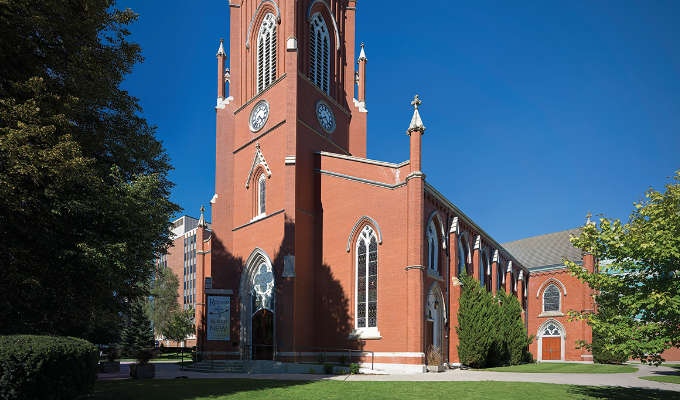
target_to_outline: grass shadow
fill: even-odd
[[[98,381],[95,386],[94,391],[87,399],[102,400],[131,400],[135,399],[156,400],[186,400],[204,397],[218,397],[231,395],[242,392],[266,390],[285,388],[311,383],[312,381],[255,380],[251,379],[219,379],[166,379],[103,381]]]
[[[634,388],[614,387],[575,386],[574,386],[567,391],[570,394],[581,397],[599,399],[635,400],[679,399],[680,393],[672,391],[649,389]]]

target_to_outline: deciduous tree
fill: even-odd
[[[583,227],[580,235],[572,239],[574,246],[594,255],[600,264],[600,270],[592,273],[572,262],[566,262],[571,272],[595,291],[597,308],[595,312],[572,313],[573,317],[586,319],[593,330],[593,335],[599,338],[598,350],[611,354],[624,354],[652,363],[661,363],[661,352],[673,346],[680,346],[680,170],[662,192],[650,188],[646,193],[644,200],[634,204],[634,209],[627,223],[602,217],[598,224],[590,222]]]
[[[0,264],[3,276],[0,280],[0,333],[44,333],[77,336],[100,342],[110,340],[99,336],[98,332],[116,331],[117,322],[108,329],[102,325],[117,318],[131,301],[147,293],[154,260],[168,243],[168,220],[179,208],[170,201],[169,160],[154,131],[142,115],[138,100],[120,87],[122,80],[142,58],[140,46],[127,40],[127,27],[138,17],[130,10],[117,9],[113,0],[15,0],[0,2],[0,237]]]

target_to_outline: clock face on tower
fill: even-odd
[[[249,127],[252,132],[256,132],[260,130],[264,126],[268,119],[270,108],[269,103],[265,100],[260,100],[253,108],[250,114],[249,121]]]
[[[335,130],[336,126],[336,122],[335,117],[329,105],[322,100],[319,100],[316,105],[316,114],[318,121],[321,126],[326,132],[330,134]]]

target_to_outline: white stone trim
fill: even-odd
[[[542,333],[543,329],[547,324],[552,323],[556,324],[560,330],[561,344],[561,356],[560,361],[565,361],[565,351],[566,331],[564,327],[560,322],[556,320],[551,318],[542,323],[539,327],[536,335],[537,339],[537,361],[543,361],[542,356],[542,340],[543,336]],[[557,361],[559,360],[549,360],[552,361]]]
[[[358,111],[362,113],[367,113],[366,102],[364,101],[359,101],[355,98],[353,98],[353,102]]]
[[[311,11],[313,7],[316,3],[321,2],[325,7],[329,14],[334,27],[336,43],[336,52],[340,49],[339,33],[336,20],[334,15],[326,0],[313,0],[309,6],[307,12],[307,20],[309,23],[311,15]]]
[[[536,298],[538,299],[541,292],[548,285],[552,283],[556,283],[562,290],[564,296],[566,297],[567,293],[567,290],[565,286],[561,281],[556,278],[552,277],[550,277],[550,278],[543,282],[539,287],[536,294]]]
[[[356,338],[368,340],[373,340],[382,339],[383,336],[380,333],[377,327],[367,327],[363,328],[356,328],[350,333],[349,338]],[[356,309],[357,303],[355,300],[355,311]],[[365,317],[368,318],[368,316]]]
[[[280,11],[278,5],[275,0],[261,0],[256,9],[256,10],[251,18],[248,29],[245,45],[246,49],[250,49],[250,38],[252,30],[252,27],[256,18],[259,14],[260,9],[265,2],[270,2],[273,4],[276,11],[277,23],[280,23],[281,18],[280,15]]]
[[[284,162],[285,165],[292,165],[296,164],[296,156],[292,155],[294,156],[286,156]]]
[[[378,244],[382,245],[382,237],[381,230],[378,223],[373,218],[364,215],[357,220],[354,225],[348,237],[347,243],[346,252],[350,253],[351,244],[359,226],[364,222],[366,222],[372,225],[377,233]]]
[[[317,153],[322,156],[342,159],[364,163],[369,164],[383,166],[393,168],[400,168],[410,164],[410,160],[404,161],[400,163],[396,164],[388,162],[381,161],[364,158],[348,155],[343,155],[343,154],[321,151]]]
[[[259,142],[256,145],[256,149],[253,161],[247,178],[245,184],[245,188],[248,189],[254,172],[258,165],[262,165],[264,168],[268,178],[270,178],[272,173],[261,150]]]
[[[449,232],[458,235],[460,234],[459,225],[459,220],[457,216],[453,218]]]

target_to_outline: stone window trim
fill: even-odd
[[[444,269],[446,266],[445,257],[442,256],[442,251],[446,251],[447,246],[443,220],[439,212],[435,210],[430,215],[427,221],[425,236],[428,250],[427,269],[428,277],[440,278],[446,275]]]
[[[256,71],[256,93],[260,93],[275,82],[277,78],[277,54],[278,48],[277,43],[278,27],[278,19],[273,13],[268,11],[265,14],[260,24],[256,41],[255,67]]]
[[[354,263],[354,330],[349,337],[358,337],[364,339],[378,339],[382,337],[378,330],[378,316],[379,304],[378,300],[379,276],[380,267],[378,250],[377,235],[374,227],[369,224],[365,224],[357,236],[355,244]]]
[[[562,294],[557,285],[550,283],[543,292],[542,301],[542,305],[541,309],[543,313],[554,313],[556,312],[561,313],[562,307]],[[547,299],[548,301],[551,309],[546,309]],[[555,299],[557,309],[553,309],[555,305]]]

